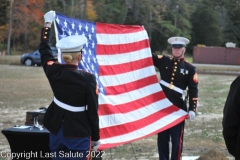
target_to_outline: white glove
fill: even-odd
[[[189,111],[188,115],[189,113],[189,119],[192,120],[195,118],[195,113],[193,111]]]
[[[101,143],[100,141],[92,141],[92,150],[95,151],[97,150]]]
[[[45,23],[48,22],[52,23],[54,21],[55,17],[55,11],[52,11],[52,10],[44,14],[44,17]]]

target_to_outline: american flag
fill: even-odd
[[[153,65],[148,36],[146,31],[143,26],[129,25],[121,25],[101,23],[91,22],[78,19],[72,18],[56,13],[55,22],[55,28],[57,41],[67,36],[76,35],[85,35],[88,41],[84,48],[83,56],[79,68],[87,71],[93,73],[96,77],[99,88],[99,108],[100,130],[100,137],[101,145],[98,149],[102,150],[114,147],[148,137],[171,127],[181,122],[187,118],[187,113],[173,105],[166,97],[162,90],[157,78],[155,69]]]

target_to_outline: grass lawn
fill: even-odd
[[[192,121],[186,120],[184,139],[183,156],[193,156],[200,155],[212,149],[214,149],[229,157],[231,157],[227,151],[221,132],[222,132],[221,122],[222,118],[222,111],[231,82],[237,77],[230,75],[215,75],[199,74],[199,100],[201,105],[198,109],[199,115]],[[0,119],[0,129],[7,128],[17,125],[24,125],[26,118],[26,112],[32,110],[48,106],[52,99],[53,95],[48,82],[44,74],[42,67],[27,67],[20,65],[0,65],[0,110],[1,114]],[[128,144],[113,148],[105,151],[104,160],[111,159],[117,160],[118,159],[147,159],[158,160],[157,149],[156,135],[150,137]],[[6,139],[3,134],[0,134],[0,152],[10,152],[10,147]],[[3,157],[1,160],[6,160]]]

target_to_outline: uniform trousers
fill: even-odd
[[[158,137],[157,139],[159,156],[159,160],[169,160],[170,139],[171,137],[172,147],[171,160],[180,160],[182,149],[183,132],[184,128],[184,122],[179,123],[181,124],[177,124],[177,125],[162,132],[158,133]]]
[[[63,126],[61,126],[60,130],[59,130],[57,135],[51,134],[50,132],[50,147],[52,158],[54,160],[87,160],[88,158],[89,153],[90,149],[90,137],[78,138],[67,138],[63,136]]]

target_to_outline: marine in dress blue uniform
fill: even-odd
[[[180,37],[172,37],[168,39],[168,43],[171,44],[173,57],[165,55],[157,55],[153,53],[152,55],[154,66],[158,68],[160,73],[161,81],[160,79],[160,84],[167,98],[176,106],[184,110],[189,112],[189,119],[193,119],[195,117],[195,113],[197,105],[198,95],[198,78],[195,66],[188,62],[184,58],[184,54],[186,49],[185,47],[189,42],[188,38]],[[169,146],[170,140],[171,138],[172,146],[171,160],[180,160],[182,149],[182,145],[184,129],[184,122],[179,124],[158,134],[158,142],[157,140],[158,145],[159,159],[162,160],[169,160]],[[186,89],[188,89],[189,102],[188,109],[185,102]]]
[[[61,159],[66,159],[70,160],[75,159],[82,160],[86,160],[92,143],[93,148],[95,151],[100,144],[98,106],[98,90],[96,80],[93,74],[78,69],[78,63],[80,63],[83,46],[87,41],[86,37],[78,35],[76,36],[69,36],[58,41],[56,45],[62,51],[62,57],[66,64],[61,64],[55,60],[51,52],[49,42],[51,31],[51,24],[55,16],[55,11],[49,11],[44,16],[45,22],[45,26],[42,30],[41,35],[41,42],[39,46],[39,51],[41,55],[41,63],[44,71],[52,89],[54,96],[53,100],[47,109],[43,120],[43,124],[50,132],[50,149],[53,154],[52,158],[56,160]]]
[[[240,160],[240,113],[240,74],[232,83],[226,100],[223,112],[223,119],[222,123],[223,129],[223,135],[227,149],[228,149],[229,153],[235,157],[235,160]]]

